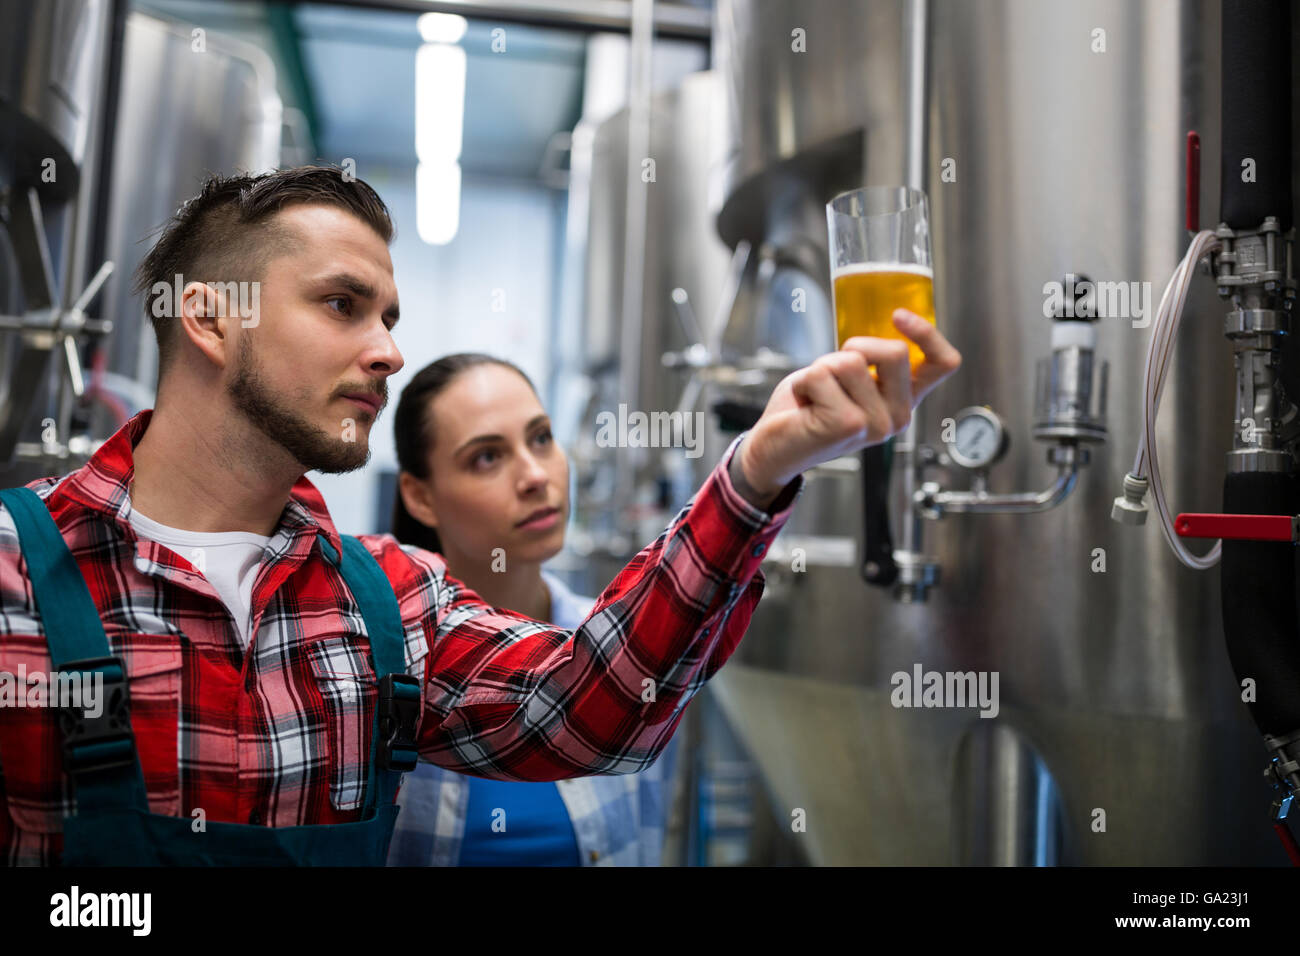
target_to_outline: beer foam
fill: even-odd
[[[841,267],[831,272],[833,281],[845,276],[860,274],[881,273],[905,273],[921,276],[933,280],[933,268],[912,263],[894,263],[871,262],[869,263],[856,263]]]

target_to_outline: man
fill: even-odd
[[[77,472],[4,493],[0,530],[0,673],[74,673],[103,682],[111,697],[106,715],[38,708],[0,707],[0,849],[8,863],[383,863],[400,775],[418,755],[449,769],[505,779],[545,780],[643,769],[667,743],[692,695],[734,652],[762,590],[761,557],[785,521],[807,467],[887,438],[907,425],[916,400],[959,366],[960,357],[933,327],[913,316],[895,319],[929,359],[912,375],[904,342],[862,338],[786,378],[776,389],[759,423],[733,445],[686,510],[614,580],[582,627],[571,633],[490,608],[446,573],[441,558],[381,535],[341,540],[305,471],[348,472],[367,462],[369,431],[387,398],[386,380],[404,364],[391,333],[398,320],[388,210],[369,186],[321,166],[213,180],[171,220],[136,275],[158,338],[160,365],[156,408],[136,415]]]

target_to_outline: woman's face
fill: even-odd
[[[430,478],[423,483],[447,557],[461,556],[479,564],[492,562],[495,549],[502,548],[507,562],[542,562],[561,550],[568,513],[568,464],[565,454],[552,438],[549,418],[528,383],[515,371],[492,363],[465,369],[431,401],[430,415],[434,444],[430,454]]]

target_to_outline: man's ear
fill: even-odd
[[[219,306],[217,294],[209,285],[195,281],[186,284],[182,292],[179,313],[175,319],[181,324],[182,333],[206,356],[218,367],[224,368],[227,362],[226,352],[228,329],[227,317]]]
[[[408,472],[402,470],[399,474],[399,483],[398,492],[408,513],[419,522],[431,528],[436,528],[438,524],[437,515],[427,485]]]

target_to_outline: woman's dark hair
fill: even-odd
[[[399,468],[422,481],[430,477],[429,455],[434,441],[431,418],[432,401],[462,372],[482,365],[496,365],[518,373],[536,394],[536,388],[524,372],[509,361],[480,353],[456,353],[439,359],[421,369],[402,390],[394,417],[395,442]],[[416,546],[431,551],[442,552],[442,545],[437,530],[422,523],[409,514],[402,499],[399,481],[395,494],[392,534],[403,544]]]

